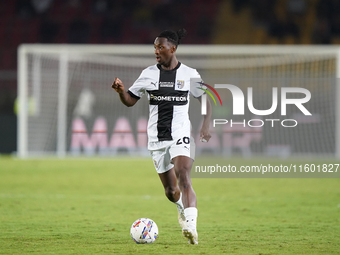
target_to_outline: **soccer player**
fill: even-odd
[[[130,88],[126,91],[123,83],[120,79],[116,77],[111,87],[119,94],[121,102],[128,107],[135,105],[138,100],[146,93],[149,100],[148,143],[148,148],[150,152],[157,172],[164,187],[167,198],[177,205],[178,213],[178,220],[182,230],[183,236],[187,238],[190,244],[198,244],[198,238],[196,226],[197,222],[197,206],[196,195],[192,186],[190,174],[195,154],[195,145],[191,133],[191,126],[188,113],[190,91],[201,103],[201,95],[205,92],[197,88],[194,94],[190,87],[190,78],[201,78],[198,72],[194,69],[189,67],[178,61],[175,54],[178,46],[181,40],[186,34],[185,28],[176,32],[168,30],[161,32],[154,42],[155,56],[158,63],[143,70],[139,77]],[[207,142],[210,138],[209,126],[211,115],[211,106],[209,101],[207,101],[207,113],[203,119],[203,124],[200,131],[200,135],[201,141]]]

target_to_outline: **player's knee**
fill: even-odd
[[[176,188],[169,186],[171,187],[166,187],[165,190],[165,194],[167,198],[171,201],[174,201],[177,194],[178,192],[179,194],[179,190]]]
[[[190,173],[192,165],[188,163],[189,164],[183,164],[177,167],[177,173],[180,175],[189,175],[190,177]]]
[[[179,185],[181,190],[183,191],[183,189],[190,189],[191,187],[191,179],[190,175],[192,164],[193,163],[189,160],[187,160],[181,162],[175,166]]]

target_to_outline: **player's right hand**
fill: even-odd
[[[110,86],[118,93],[123,93],[124,91],[124,85],[122,81],[117,77],[116,77],[112,85]]]

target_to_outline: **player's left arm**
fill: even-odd
[[[209,100],[207,97],[207,111],[205,116],[204,114],[203,123],[200,132],[200,141],[204,142],[208,142],[211,137],[210,131],[209,130],[211,118],[212,112],[212,108]],[[202,98],[200,97],[196,98],[199,100],[200,104],[202,104]]]

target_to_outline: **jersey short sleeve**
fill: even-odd
[[[159,77],[159,71],[155,64],[154,66],[150,66],[142,71],[142,72],[138,78],[129,89],[128,92],[132,97],[139,99],[149,90],[154,88],[157,84]]]
[[[196,69],[192,69],[192,74],[190,78],[190,92],[193,97],[198,98],[202,96],[205,92],[203,89],[206,89],[206,86],[203,85],[204,82],[203,81],[201,78],[200,74],[198,73]]]
[[[147,78],[144,74],[144,70],[139,77],[134,83],[128,90],[128,93],[133,97],[139,99],[145,94],[145,84],[146,84],[148,79]]]

